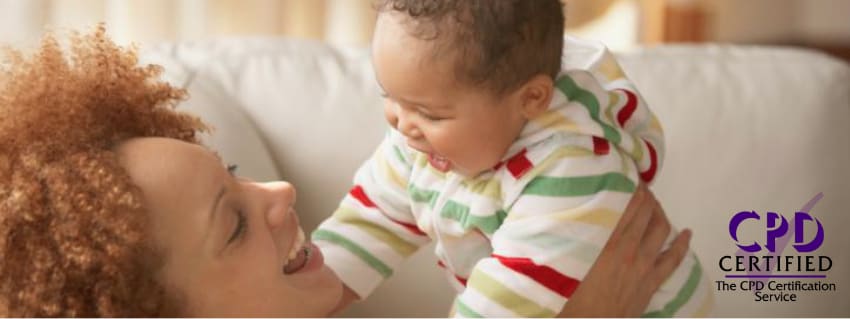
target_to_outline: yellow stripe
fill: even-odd
[[[523,178],[532,178],[538,176],[541,172],[541,171],[549,169],[553,163],[566,158],[572,158],[593,156],[594,154],[592,150],[575,145],[569,145],[558,148],[554,151],[544,160],[540,163],[535,165],[530,171],[523,176]]]
[[[379,166],[389,178],[391,182],[401,189],[406,191],[407,187],[407,181],[400,176],[398,174],[395,170],[389,163],[386,157],[382,156],[377,156]]]
[[[546,215],[554,221],[575,221],[592,225],[613,229],[621,216],[621,212],[605,208],[592,208],[588,209],[580,208],[575,208],[556,212]],[[539,214],[529,214],[517,211],[513,211],[506,217],[505,221],[516,221],[528,217],[539,217]]]
[[[635,162],[640,164],[643,159],[643,142],[635,135],[631,135],[633,140],[633,149],[631,153],[632,157],[633,157]]]
[[[474,193],[488,198],[497,200],[501,199],[501,184],[498,180],[494,178],[484,180],[466,181],[462,182],[463,186],[469,190]]]
[[[610,229],[614,228],[622,214],[621,212],[603,208],[596,208],[594,209],[586,209],[579,213],[567,214],[558,214],[554,216],[557,219],[571,219],[578,222],[606,227]],[[570,214],[573,218],[569,218]]]
[[[620,96],[616,93],[613,91],[609,91],[608,94],[609,98],[609,102],[608,106],[605,111],[605,114],[607,118],[610,123],[617,123],[615,119],[613,114],[613,110],[618,103],[619,105],[620,100]]]
[[[427,155],[420,153],[416,153],[414,161],[416,167],[422,168],[426,166],[428,161],[427,160]]]
[[[345,224],[354,226],[380,241],[386,244],[401,256],[406,257],[416,251],[416,245],[407,242],[402,238],[387,230],[383,227],[361,217],[359,213],[353,209],[345,207],[341,207],[333,214],[333,218]]]
[[[481,295],[485,296],[491,301],[495,302],[512,311],[520,317],[552,317],[556,315],[554,312],[521,295],[514,292],[497,280],[491,277],[476,267],[471,276],[468,283],[470,287],[478,291]]]
[[[659,121],[656,116],[652,115],[651,118],[650,127],[659,133],[663,133],[663,129]]]
[[[578,125],[573,121],[561,114],[562,113],[551,111],[553,112],[548,112],[534,119],[533,122],[540,126],[554,131],[573,132],[579,132]]]
[[[625,74],[618,64],[610,57],[606,56],[603,60],[598,69],[600,73],[604,75],[609,81],[613,81],[618,79],[625,78]]]

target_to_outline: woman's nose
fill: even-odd
[[[266,219],[270,227],[275,228],[283,226],[291,216],[287,216],[292,212],[296,199],[296,192],[291,183],[279,181],[281,182],[274,182],[262,183],[258,186],[264,190],[269,202],[269,206],[267,209]]]

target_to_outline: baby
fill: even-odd
[[[662,131],[658,122],[604,45],[563,36],[564,16],[559,0],[443,1],[386,0],[378,4],[379,14],[372,46],[375,74],[386,96],[385,115],[392,127],[373,156],[357,171],[353,187],[336,212],[313,233],[312,238],[321,248],[327,263],[344,282],[348,291],[364,299],[407,257],[432,240],[436,240],[435,253],[458,292],[453,309],[462,317],[540,317],[557,315],[588,272],[639,183],[654,181],[664,152]],[[645,316],[704,316],[712,304],[708,282],[696,257],[690,254],[653,298]]]

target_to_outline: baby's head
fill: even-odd
[[[431,155],[434,166],[444,170],[450,169],[468,176],[474,176],[499,163],[520,133],[526,122],[546,111],[552,95],[554,79],[560,69],[563,40],[564,16],[559,0],[510,0],[490,1],[468,0],[383,0],[378,3],[379,15],[373,42],[373,61],[377,77],[387,97],[385,113],[389,122],[408,138],[408,144],[413,148]]]

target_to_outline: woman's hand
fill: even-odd
[[[689,230],[682,231],[666,251],[660,251],[671,229],[670,225],[660,205],[650,191],[644,185],[640,185],[628,205],[623,215],[595,263],[581,284],[561,312],[560,317],[638,317],[643,313],[653,295],[664,281],[670,276],[686,255],[691,235]]]

